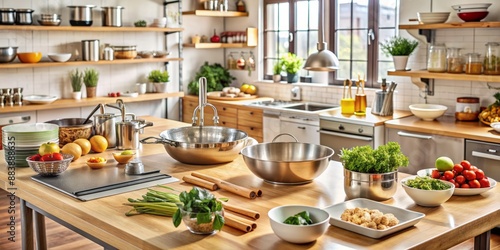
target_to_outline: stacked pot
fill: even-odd
[[[68,6],[70,9],[70,24],[73,26],[92,26],[93,22],[93,17],[92,10],[97,6],[93,5],[83,5],[81,6]],[[116,6],[114,7],[102,7],[102,26],[106,26],[121,27],[122,25],[122,10],[125,8],[121,6]]]

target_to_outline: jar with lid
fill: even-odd
[[[465,67],[465,73],[468,74],[481,74],[482,72],[482,66],[483,66],[481,61],[480,54],[478,53],[469,53],[464,57],[466,58]]]
[[[486,48],[484,62],[483,66],[484,70],[484,74],[489,75],[499,75],[500,73],[500,44],[495,42],[489,42],[485,44]]]
[[[447,51],[447,72],[450,73],[463,73],[463,69],[464,65],[463,62],[463,58],[460,52],[461,48],[448,48]]]
[[[430,72],[446,72],[447,68],[446,67],[446,48],[444,44],[434,44],[430,46],[428,58],[427,69]]]
[[[456,105],[455,116],[456,120],[463,121],[474,121],[478,120],[478,118],[480,111],[480,99],[476,97],[458,97],[456,101]]]

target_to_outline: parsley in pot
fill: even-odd
[[[404,167],[408,166],[409,162],[408,158],[401,152],[400,145],[396,142],[388,142],[387,144],[379,146],[376,150],[368,146],[357,146],[350,149],[342,149],[340,157],[343,163],[345,169],[356,172],[365,173],[387,173],[396,171],[400,167]]]

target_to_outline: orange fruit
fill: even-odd
[[[247,94],[254,95],[257,93],[257,87],[253,85],[249,85],[249,86],[246,92]]]
[[[80,158],[82,154],[82,148],[76,143],[67,143],[61,148],[61,152],[64,154],[69,154],[74,156],[72,157],[74,157],[72,161],[74,161]]]
[[[82,138],[78,139],[77,139],[74,141],[73,142],[77,144],[81,147],[82,153],[82,155],[85,155],[89,153],[91,149],[91,144],[89,140]]]
[[[107,140],[104,136],[99,135],[95,135],[91,137],[89,141],[91,144],[91,150],[97,153],[99,153],[103,152],[107,149],[108,145],[108,141]]]

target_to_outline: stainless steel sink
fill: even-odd
[[[281,107],[284,109],[298,110],[305,111],[320,111],[328,109],[339,108],[339,105],[326,104],[314,103],[302,103],[298,104]]]

